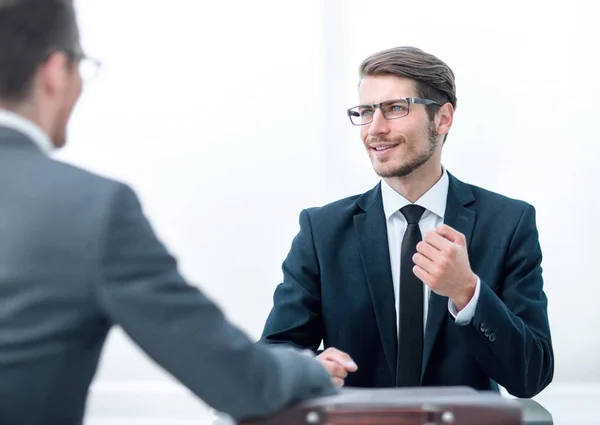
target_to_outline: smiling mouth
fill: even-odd
[[[370,148],[378,152],[381,152],[392,149],[397,145],[392,145],[394,146],[377,147],[374,147]]]

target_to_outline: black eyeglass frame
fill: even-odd
[[[370,121],[361,123],[354,123],[351,117],[356,117],[360,118],[360,113],[355,110],[357,108],[371,107],[374,110],[379,109],[384,117],[389,120],[398,119],[407,116],[410,112],[410,105],[413,104],[434,105],[441,106],[441,104],[435,100],[411,97],[409,98],[400,98],[387,100],[383,102],[376,104],[364,104],[355,106],[351,108],[347,109],[347,114],[352,124],[356,126],[360,126],[370,124],[373,120],[374,112]],[[399,101],[406,101],[407,105],[407,109],[406,114],[397,117],[389,118],[386,115],[382,106],[386,104],[392,104]]]

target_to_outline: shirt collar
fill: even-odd
[[[446,204],[449,185],[449,179],[447,171],[444,168],[441,178],[424,194],[414,204],[419,205],[443,219],[445,214]],[[407,199],[390,187],[386,181],[382,179],[381,189],[384,212],[387,220],[404,206],[411,204]]]
[[[5,127],[18,132],[26,136],[36,144],[43,153],[50,154],[55,149],[48,135],[36,124],[30,120],[20,115],[0,108],[0,126]]]

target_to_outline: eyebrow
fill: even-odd
[[[396,97],[398,98],[393,98],[385,100],[381,102],[373,103],[367,103],[358,105],[358,107],[371,107],[374,105],[378,105],[381,103],[385,103],[402,101],[406,101],[407,98],[405,97]]]

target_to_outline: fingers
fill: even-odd
[[[343,367],[346,371],[351,372],[357,371],[358,367],[356,364],[348,354],[335,348],[330,347],[317,356],[320,359],[328,360],[334,362]]]
[[[443,237],[449,241],[458,244],[462,246],[466,246],[464,235],[444,223],[435,229],[435,233]]]
[[[442,262],[444,257],[453,258],[462,250],[466,249],[466,241],[464,235],[444,224],[434,230],[427,232],[421,243],[417,244],[417,251],[430,259],[436,263]]]
[[[321,362],[325,367],[328,371],[331,376],[335,378],[345,379],[347,377],[348,373],[343,367],[336,363],[328,360],[326,360],[320,359]]]
[[[345,368],[333,361],[328,360],[322,359],[318,359],[328,372],[334,384],[339,387],[343,386],[345,382],[345,378],[347,377],[348,373]]]
[[[345,382],[344,381],[344,380],[339,378],[333,377],[332,380],[335,386],[339,387],[343,387]]]
[[[327,370],[332,378],[333,383],[338,387],[342,387],[349,372],[355,372],[358,368],[356,364],[349,355],[335,348],[330,347],[317,356],[317,358]]]
[[[413,256],[413,263],[424,271],[430,274],[435,270],[436,270],[436,263],[427,257],[419,253],[418,253]],[[419,277],[418,274],[417,277]]]
[[[422,241],[417,244],[416,249],[417,249],[417,253],[434,262],[439,261],[441,256],[442,252],[426,241]],[[437,236],[441,238],[438,234]],[[414,262],[414,257],[413,260]]]
[[[429,273],[424,269],[417,265],[416,264],[413,268],[413,272],[417,278],[418,278],[424,283],[429,286],[431,285],[432,279],[432,275]]]
[[[448,246],[452,244],[452,242],[448,240],[444,237],[438,233],[437,229],[427,232],[425,235],[422,242],[427,245],[431,247],[436,251],[444,251]],[[418,250],[418,244],[417,247]]]

